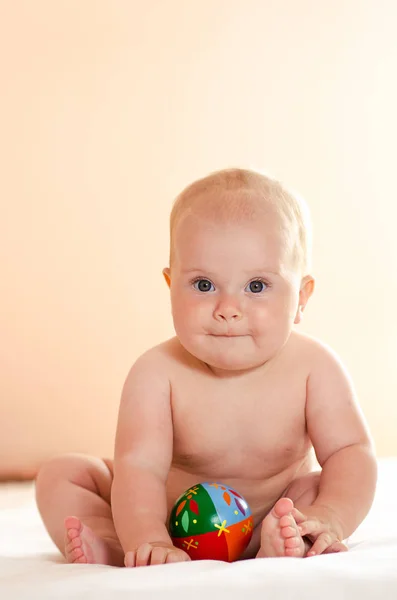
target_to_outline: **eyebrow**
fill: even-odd
[[[272,268],[261,268],[257,269],[254,269],[246,270],[247,275],[252,274],[261,274],[261,273],[265,274],[280,275],[280,270],[272,270]],[[212,276],[217,275],[208,270],[200,268],[190,268],[192,269],[187,269],[180,271],[184,274],[197,273],[205,273],[212,277]]]

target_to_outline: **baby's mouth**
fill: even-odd
[[[227,338],[232,338],[245,337],[245,335],[239,334],[230,333],[226,333],[224,334],[210,334],[214,337]]]

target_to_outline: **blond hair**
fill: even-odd
[[[177,223],[185,216],[190,213],[213,220],[224,222],[237,222],[247,219],[251,219],[270,207],[274,210],[280,219],[281,228],[290,240],[294,266],[305,275],[309,273],[311,268],[311,223],[309,209],[303,199],[285,188],[280,182],[257,171],[239,168],[231,168],[213,172],[187,186],[176,198],[170,216],[170,266],[173,258],[174,234]]]

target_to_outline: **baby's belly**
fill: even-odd
[[[269,477],[258,477],[256,473],[251,473],[248,466],[244,475],[236,476],[237,475],[227,476],[224,469],[220,469],[219,478],[213,468],[209,469],[208,476],[201,468],[199,474],[175,464],[171,467],[167,482],[167,499],[168,517],[177,498],[188,489],[198,483],[205,482],[215,482],[222,483],[234,489],[246,499],[252,512],[255,526],[262,521],[271,508],[293,480],[310,472],[314,468],[308,452],[304,457],[294,461],[277,472],[272,472]]]

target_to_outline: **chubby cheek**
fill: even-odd
[[[286,303],[281,300],[281,301],[270,304],[267,303],[253,308],[248,315],[249,329],[255,337],[267,336],[271,334],[275,335],[277,332],[282,336],[284,331],[289,329],[291,320],[290,315],[290,311]]]
[[[250,331],[254,334],[260,335],[260,334],[268,332],[274,325],[277,321],[277,316],[273,307],[266,303],[250,307],[246,314]]]
[[[269,321],[269,317],[270,313],[269,306],[265,304],[256,306],[247,311],[248,320],[250,327],[254,330],[258,329],[259,330],[263,329]]]
[[[208,322],[209,315],[211,314],[209,307],[206,303],[200,302],[192,295],[186,295],[179,293],[171,294],[173,321],[174,319],[175,328],[181,331],[202,329],[203,325]]]

